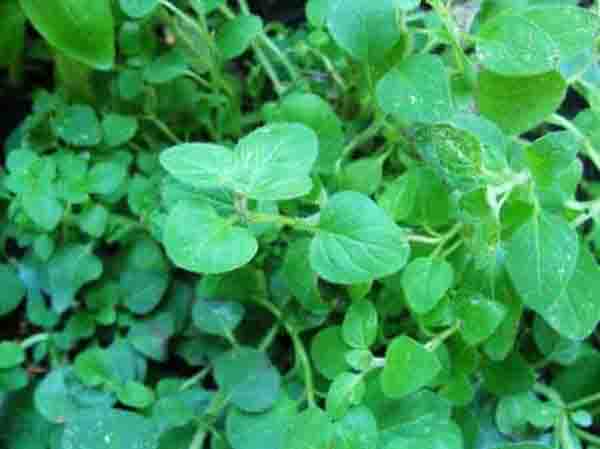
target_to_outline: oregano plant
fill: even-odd
[[[18,449],[600,449],[600,295],[600,3],[563,0],[480,1],[414,0],[309,0],[298,4],[260,0],[5,0],[0,6],[0,95],[10,111],[27,111],[4,126],[0,185],[0,448]]]

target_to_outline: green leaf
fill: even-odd
[[[282,394],[279,399],[272,409],[266,412],[258,414],[254,413],[246,413],[236,408],[232,408],[226,420],[226,428],[227,438],[233,449],[282,449],[284,446],[284,441],[288,427],[297,413],[297,403],[291,400]]]
[[[479,31],[477,48],[479,59],[485,68],[504,76],[525,76],[538,75],[558,69],[559,64],[589,48],[600,27],[595,17],[590,11],[577,7],[546,5],[522,10],[510,10],[493,18],[485,23]]]
[[[340,192],[331,197],[321,212],[317,235],[312,241],[310,251],[310,265],[323,278],[331,283],[346,284],[363,283],[395,273],[405,265],[410,251],[405,234],[374,202],[364,195],[353,192]]]
[[[81,413],[74,419],[67,423],[62,438],[61,449],[114,449],[118,448],[139,449],[156,449],[158,444],[158,433],[152,420],[131,412],[112,409],[93,409]]]
[[[377,423],[373,414],[367,407],[355,407],[348,412],[342,419],[335,423],[335,443],[334,447],[337,449],[376,449],[379,438]]]
[[[309,174],[318,154],[318,140],[316,134],[308,128],[299,124],[279,123],[265,126],[256,130],[240,140],[233,153],[224,147],[206,144],[186,144],[172,147],[161,154],[161,164],[177,179],[198,188],[210,188],[225,187],[256,200],[277,200],[290,199],[307,194],[313,188]]]
[[[309,23],[314,27],[318,28],[322,28],[325,24],[327,16],[330,0],[308,0],[306,3],[306,15]]]
[[[539,212],[517,229],[506,246],[506,265],[512,281],[524,304],[541,314],[554,326],[558,326],[557,321],[565,318],[556,314],[556,308],[561,301],[565,301],[565,293],[571,279],[575,273],[579,250],[578,237],[576,231],[561,217],[545,212]],[[527,266],[523,266],[524,259],[528,261]]]
[[[97,386],[107,382],[110,382],[112,378],[112,374],[107,353],[103,350],[99,348],[92,348],[79,353],[74,362],[74,371],[78,378],[87,386]]]
[[[367,0],[332,0],[330,4],[327,19],[327,24],[329,31],[337,44],[357,60],[367,64],[375,64],[382,61],[387,51],[393,48],[401,37],[401,31],[396,20],[396,0],[383,0],[375,2]]]
[[[105,144],[110,147],[116,147],[124,144],[130,141],[136,134],[138,130],[138,122],[135,117],[111,113],[105,116],[102,121],[102,131]]]
[[[485,160],[484,149],[476,136],[469,131],[444,124],[418,128],[416,136],[416,142],[420,154],[438,174],[442,178],[452,187],[464,191],[474,190],[486,183],[488,176],[485,170]]]
[[[385,363],[380,379],[383,393],[390,398],[398,399],[408,395],[418,390],[428,384],[441,370],[442,366],[436,355],[422,345],[410,338],[405,336],[401,336],[394,339],[389,345],[386,352]]]
[[[558,72],[551,72],[539,75],[524,77],[505,77],[486,70],[479,73],[479,87],[477,97],[478,106],[482,115],[495,123],[504,131],[509,134],[520,134],[533,128],[538,125],[558,108],[566,94],[567,84]]]
[[[108,224],[109,214],[106,208],[99,204],[96,204],[85,210],[77,217],[77,221],[82,231],[83,231],[93,237],[100,238],[104,233]]]
[[[311,240],[308,238],[300,238],[290,243],[282,267],[282,273],[288,288],[302,306],[308,310],[315,313],[328,312],[329,306],[322,300],[318,286],[318,277],[306,262],[309,256],[309,252]]]
[[[165,312],[142,321],[135,323],[131,328],[128,335],[128,339],[135,349],[147,357],[155,361],[164,362],[169,357],[168,346],[169,338],[174,335],[175,329],[174,319],[170,313]]]
[[[143,69],[143,79],[149,83],[156,84],[166,83],[183,76],[189,68],[185,55],[179,48],[174,48],[155,59],[147,66]]]
[[[582,340],[591,334],[600,320],[600,306],[595,299],[595,293],[600,286],[600,272],[596,262],[586,247],[582,245],[579,250],[574,274],[559,296],[548,297],[546,302],[542,305],[541,303],[534,308],[546,321],[564,337],[574,340]],[[563,253],[563,257],[568,257],[567,253]]]
[[[317,135],[319,142],[319,154],[314,168],[324,174],[332,174],[337,161],[341,156],[344,144],[344,135],[341,121],[329,103],[315,94],[297,92],[286,96],[280,103],[273,117],[268,117],[269,121],[280,122],[300,123],[312,129]]]
[[[6,0],[0,7],[0,17],[2,17],[3,23],[2,31],[0,29],[0,55],[2,55],[2,61],[0,61],[0,65],[5,66],[14,64],[22,53],[24,49],[25,27],[26,19],[19,5],[19,0]]]
[[[34,398],[36,410],[45,418],[51,422],[61,424],[76,419],[78,415],[86,409],[99,408],[110,409],[115,401],[113,394],[85,386],[76,378],[72,368],[65,367],[51,371],[36,388]]]
[[[448,118],[452,115],[454,107],[450,91],[449,77],[443,62],[439,57],[433,55],[426,54],[411,56],[403,60],[382,78],[377,85],[377,101],[383,111],[393,116],[402,122],[409,122],[434,123]]]
[[[13,268],[8,265],[0,264],[0,285],[2,285],[3,292],[2,299],[0,302],[0,317],[10,314],[19,306],[25,294],[25,286]]]
[[[102,261],[92,252],[92,247],[89,245],[78,245],[72,244],[63,247],[56,251],[48,263],[48,271],[49,291],[52,297],[52,303],[53,309],[60,314],[72,306],[78,291],[86,284],[99,278],[103,271]]]
[[[348,370],[349,366],[344,355],[350,349],[346,346],[342,337],[342,330],[340,326],[332,326],[323,329],[313,337],[310,351],[316,370],[328,379],[333,380],[340,374]]]
[[[85,147],[94,146],[100,143],[102,136],[102,130],[97,116],[95,112],[90,106],[84,105],[73,105],[60,110],[58,115],[52,122],[53,128],[58,136],[67,143],[72,145]]]
[[[373,157],[359,159],[344,165],[339,175],[338,186],[338,190],[349,190],[361,193],[367,195],[371,195],[377,191],[382,183],[383,175],[383,166],[387,156],[387,152],[385,154]]]
[[[282,449],[301,449],[328,448],[332,447],[334,435],[334,427],[328,416],[320,409],[312,407],[305,410],[294,418],[287,430],[286,437]]]
[[[19,344],[11,342],[0,342],[0,369],[4,369],[13,368],[20,365],[25,359],[25,353]]]
[[[421,257],[415,259],[409,263],[403,271],[401,281],[409,307],[415,312],[419,314],[424,314],[430,312],[439,302],[454,282],[454,271],[451,265],[446,260],[430,257]]]
[[[273,406],[279,396],[280,388],[280,376],[276,368],[274,368],[265,353],[248,347],[238,347],[218,357],[214,362],[214,373],[216,382],[225,394],[230,398],[231,402],[244,411],[249,412],[262,412]]]
[[[262,32],[263,24],[261,17],[253,15],[239,15],[224,24],[218,31],[216,38],[216,43],[222,54],[225,60],[232,59],[242,55],[250,46],[254,40]]]
[[[495,331],[501,323],[507,313],[505,308],[501,303],[491,300],[480,294],[473,294],[467,293],[462,295],[456,303],[456,317],[462,321],[460,332],[466,343],[473,346],[481,343],[489,338]]]
[[[389,443],[385,446],[385,449],[463,449],[463,439],[461,429],[451,421],[438,423],[433,426],[408,426],[397,432],[398,436],[393,437]]]
[[[119,4],[123,12],[124,12],[129,16],[133,18],[138,19],[148,15],[157,7],[160,2],[159,0],[119,0]]]
[[[42,3],[36,0],[20,0],[21,7],[38,32],[51,44],[72,58],[101,70],[107,70],[112,68],[115,56],[114,33],[113,19],[110,0],[98,0],[91,3],[74,0],[49,0]]]
[[[200,298],[194,303],[193,310],[193,319],[195,326],[201,331],[213,335],[226,337],[231,335],[243,318],[245,310],[241,303],[233,301],[221,301],[204,299]]]
[[[204,273],[221,273],[233,270],[246,264],[253,258],[257,251],[257,242],[253,235],[246,229],[232,225],[230,221],[221,218],[211,206],[205,203],[196,203],[184,201],[177,204],[171,211],[165,223],[163,241],[168,255],[176,265],[190,271]]]
[[[345,316],[342,328],[342,333],[344,340],[349,346],[359,349],[365,349],[372,345],[376,340],[378,328],[378,317],[376,308],[369,300],[360,300],[353,303],[348,309]]]
[[[127,381],[122,387],[117,389],[117,396],[120,402],[127,406],[140,409],[149,407],[153,403],[155,399],[153,391],[141,383],[133,381]]]
[[[336,377],[330,386],[327,396],[326,403],[326,408],[329,415],[334,419],[341,419],[348,411],[352,406],[360,404],[366,392],[366,388],[362,374],[348,373],[342,373]]]
[[[511,395],[526,392],[532,388],[536,379],[536,374],[532,367],[528,365],[527,361],[517,352],[513,352],[505,360],[484,365],[482,372],[483,378],[483,387],[488,391],[498,396]],[[508,377],[506,373],[512,373]]]
[[[29,377],[27,371],[21,367],[17,367],[9,369],[0,370],[0,393],[7,393],[23,389],[29,382]]]
[[[108,161],[94,164],[88,174],[88,188],[90,193],[94,193],[102,195],[112,195],[121,187],[127,176],[127,164],[116,161]]]

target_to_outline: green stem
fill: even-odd
[[[180,390],[181,391],[187,390],[188,389],[196,385],[201,381],[209,374],[211,370],[211,366],[207,366],[195,375],[191,377],[181,385]]]
[[[259,38],[264,45],[275,54],[289,73],[292,81],[296,81],[299,77],[297,70],[290,60],[280,48],[274,43],[272,39],[263,32],[260,33]]]
[[[322,62],[326,69],[330,74],[332,78],[339,86],[342,91],[347,91],[347,86],[345,82],[335,67],[333,63],[328,56],[323,53],[317,49],[313,48],[308,49],[319,58]]]
[[[190,444],[189,449],[201,449],[203,448],[205,439],[207,435],[206,431],[204,427],[205,426],[200,425],[195,434],[191,443]]]
[[[556,405],[562,408],[565,408],[565,403],[557,392],[552,388],[540,383],[536,383],[533,387],[533,391],[544,396]]]
[[[143,118],[154,124],[164,135],[170,139],[173,143],[178,144],[182,142],[166,124],[159,119],[153,116],[147,116]]]
[[[29,337],[22,341],[21,344],[22,349],[25,350],[41,342],[43,342],[48,341],[51,335],[48,333],[39,333],[41,334],[36,334]]]
[[[590,158],[596,167],[600,169],[600,154],[597,153],[590,139],[569,120],[562,116],[555,113],[546,119],[548,123],[560,126],[571,132],[581,141],[583,145],[585,150],[585,154]]]
[[[439,243],[444,240],[443,239],[442,237],[429,237],[417,234],[409,234],[408,233],[407,238],[409,242],[415,242],[434,245]]]
[[[264,352],[269,348],[280,331],[281,325],[278,321],[269,329],[269,331],[263,338],[260,343],[258,347],[259,350]]]
[[[426,349],[430,351],[430,352],[434,352],[442,343],[453,335],[459,330],[462,325],[462,321],[458,320],[454,325],[437,335],[425,345]]]
[[[255,223],[274,223],[283,226],[289,226],[299,230],[303,230],[308,232],[315,233],[318,229],[301,219],[281,215],[253,212],[248,212],[247,217],[248,221]]]
[[[576,436],[577,436],[581,439],[593,444],[596,445],[600,446],[600,437],[592,434],[579,428],[574,428],[574,432]]]
[[[377,135],[381,129],[385,124],[385,119],[380,117],[380,118],[375,120],[365,129],[354,137],[344,148],[341,156],[336,165],[336,174],[339,174],[343,162],[351,157],[354,150]]]
[[[290,327],[286,326],[292,339],[296,356],[303,369],[303,374],[306,390],[307,400],[310,407],[316,407],[315,392],[311,366],[309,358],[305,348],[297,332]]]
[[[580,399],[567,404],[567,407],[571,410],[579,409],[588,405],[595,402],[600,401],[600,393],[596,393],[591,395],[590,395]]]

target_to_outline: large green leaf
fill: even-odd
[[[335,449],[376,449],[379,438],[379,434],[376,420],[369,408],[365,407],[355,407],[348,412],[344,417],[335,423]]]
[[[348,370],[349,366],[346,360],[345,355],[350,348],[346,345],[342,337],[342,330],[340,326],[331,326],[323,329],[315,335],[312,341],[310,353],[317,371],[328,379],[333,380],[340,374]]]
[[[8,314],[14,311],[20,304],[25,294],[25,287],[23,283],[19,278],[18,275],[13,268],[7,265],[0,265],[0,285],[2,285],[3,292],[2,299],[0,302],[0,317]]]
[[[558,72],[551,72],[538,75],[523,77],[506,77],[487,71],[482,71],[479,75],[479,89],[477,95],[477,102],[482,115],[495,123],[505,132],[511,134],[520,134],[538,125],[558,108],[566,95],[567,84]]]
[[[443,62],[439,57],[427,54],[410,56],[402,61],[383,77],[377,85],[377,98],[379,106],[386,112],[404,122],[413,122],[432,123],[449,118],[453,111],[453,102],[451,97],[449,77]]]
[[[23,10],[36,29],[47,39],[49,43],[72,58],[101,70],[107,70],[113,66],[115,54],[115,41],[112,8],[112,2],[108,0],[96,0],[92,2],[83,2],[79,0],[47,0],[43,2],[36,0],[20,0]]]
[[[236,408],[232,408],[226,420],[226,426],[227,438],[233,449],[283,449],[284,441],[288,427],[291,423],[297,413],[297,403],[291,400],[284,395],[281,395],[278,401],[271,410],[260,414],[244,412]]]
[[[334,426],[329,417],[319,408],[312,407],[305,410],[295,417],[288,429],[284,442],[283,449],[299,449],[330,448],[332,444],[334,436]]]
[[[552,319],[551,324],[557,325],[555,321],[564,318],[552,312],[559,300],[564,297],[568,285],[575,272],[579,250],[578,238],[576,233],[563,218],[546,212],[539,212],[518,228],[506,246],[506,262],[508,271],[518,293],[525,304],[535,310],[546,315],[546,319]],[[528,261],[527,265],[523,266],[523,261]]]
[[[386,52],[392,48],[399,40],[401,36],[401,31],[396,19],[397,5],[396,0],[335,0],[330,3],[327,19],[327,24],[330,32],[336,42],[353,57],[364,63],[375,64],[382,60]]]
[[[153,421],[142,416],[126,411],[99,408],[82,412],[66,424],[62,439],[62,449],[119,449],[123,448],[134,449],[156,449],[158,445],[158,433],[154,425]]]
[[[305,195],[312,189],[312,183],[309,174],[318,156],[318,138],[312,130],[301,124],[277,123],[260,128],[241,139],[233,152],[221,146],[209,144],[185,144],[172,147],[161,154],[161,164],[177,179],[198,188],[211,188],[224,187],[258,200],[283,200]]]
[[[320,221],[316,237],[312,241],[310,252],[310,264],[321,277],[333,283],[348,284],[363,283],[392,274],[402,268],[408,259],[409,248],[405,234],[389,217],[386,213],[367,197],[355,192],[340,192],[331,197],[321,212]]]
[[[231,335],[243,318],[245,309],[241,303],[234,301],[226,301],[210,300],[201,298],[195,301],[193,308],[193,319],[194,323],[201,331],[209,334],[227,337]]]
[[[119,4],[122,10],[128,15],[133,18],[139,19],[149,14],[157,7],[160,2],[159,0],[119,0]]]
[[[225,23],[219,30],[216,37],[216,43],[225,59],[233,59],[243,54],[248,49],[255,38],[262,32],[263,25],[261,17],[253,15],[240,15]]]
[[[249,412],[262,412],[273,406],[279,396],[280,390],[280,376],[276,368],[274,368],[265,353],[248,347],[238,347],[218,357],[214,363],[214,374],[216,382],[232,403],[244,411]]]
[[[168,255],[176,265],[188,270],[203,273],[220,273],[233,270],[246,264],[253,258],[258,248],[256,239],[247,229],[232,225],[230,221],[221,218],[211,206],[205,203],[181,202],[172,209],[166,221],[163,239]]]
[[[478,56],[485,68],[506,76],[526,76],[537,75],[556,70],[559,64],[589,48],[600,27],[597,18],[589,11],[578,7],[564,6],[544,6],[522,10],[510,10],[486,22],[479,31],[478,40]]]

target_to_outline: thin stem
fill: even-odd
[[[255,212],[249,212],[247,216],[248,220],[253,223],[274,223],[278,224],[282,226],[289,226],[299,230],[302,230],[313,233],[317,231],[317,228],[307,223],[301,219],[274,214],[261,213]]]
[[[183,391],[188,389],[196,385],[206,377],[211,370],[211,366],[207,366],[195,375],[191,377],[180,386],[180,391]]]
[[[303,369],[304,378],[308,403],[310,407],[316,407],[315,392],[311,366],[309,358],[305,348],[297,332],[290,328],[289,333],[292,339],[296,355]]]
[[[565,403],[557,392],[552,388],[540,383],[536,383],[533,387],[533,391],[545,397],[555,404],[562,408],[565,407]]]
[[[579,428],[574,428],[574,431],[575,435],[579,437],[579,438],[595,445],[599,445],[600,447],[600,437]]]
[[[289,73],[292,81],[296,81],[299,76],[297,70],[290,60],[280,48],[274,43],[272,39],[263,32],[260,33],[259,38],[264,45],[275,54]]]
[[[277,321],[269,330],[269,331],[263,338],[260,343],[258,347],[259,350],[264,352],[269,348],[278,334],[281,328],[281,324]]]
[[[591,395],[590,395],[580,399],[567,404],[567,407],[571,410],[579,409],[588,405],[595,402],[600,401],[600,393],[596,393]]]
[[[375,120],[365,129],[354,137],[344,148],[341,156],[337,163],[336,168],[336,175],[341,171],[342,162],[351,157],[354,150],[377,135],[385,123],[384,119],[380,118]]]
[[[453,335],[459,330],[462,325],[462,321],[459,320],[454,323],[454,325],[437,335],[430,341],[425,345],[426,349],[430,351],[430,352],[434,352],[442,343]]]
[[[51,335],[48,333],[41,333],[39,334],[33,335],[27,338],[21,342],[21,347],[24,351],[25,350],[41,342],[43,342],[48,341]]]
[[[191,443],[190,444],[189,449],[201,449],[203,448],[205,439],[207,435],[205,428],[201,425],[196,432]]]
[[[448,248],[442,253],[441,257],[445,259],[446,258],[456,250],[464,243],[464,239],[459,239],[461,240],[456,241],[453,245]]]
[[[430,237],[424,236],[417,234],[408,234],[407,237],[409,242],[415,242],[434,245],[439,243],[444,239],[441,237]]]
[[[309,48],[309,52],[310,51],[318,57],[322,62],[326,69],[330,74],[333,80],[338,84],[342,91],[347,90],[347,86],[345,82],[341,76],[328,56],[323,53],[317,49]]]
[[[173,143],[178,144],[182,142],[166,124],[159,119],[153,116],[147,116],[143,118],[154,124],[164,135],[170,139]]]
[[[204,87],[209,88],[213,87],[210,84],[210,83],[193,71],[191,70],[186,70],[184,74],[190,78],[194,80]]]
[[[560,126],[571,132],[583,143],[585,150],[586,155],[590,158],[596,167],[600,169],[600,154],[597,153],[590,139],[569,120],[562,116],[555,113],[546,119],[548,123]]]

